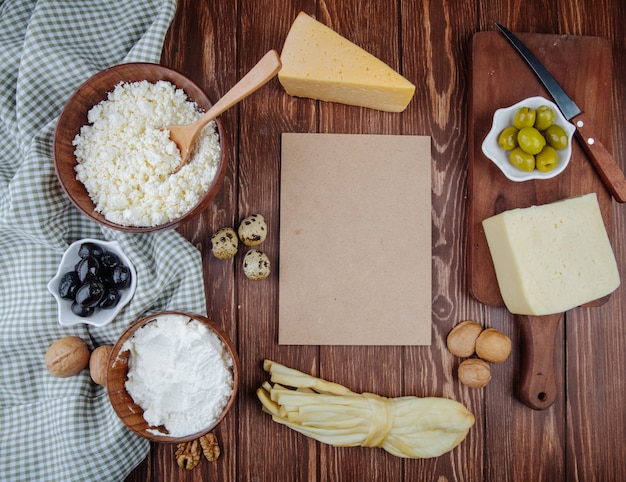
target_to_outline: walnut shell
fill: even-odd
[[[475,351],[475,344],[477,338],[484,328],[476,321],[467,320],[459,323],[451,330],[447,337],[447,349],[454,355],[463,358],[471,357]]]
[[[99,385],[106,386],[108,366],[109,358],[114,346],[103,345],[96,348],[91,354],[89,361],[89,369],[92,380]]]
[[[505,334],[494,328],[488,328],[481,332],[476,341],[476,354],[483,360],[493,363],[501,363],[505,361],[511,353],[512,345],[511,339]]]
[[[474,388],[482,388],[488,384],[491,379],[491,370],[489,364],[483,360],[475,358],[469,358],[460,363],[458,370],[458,377],[460,382],[469,387]]]
[[[88,346],[82,339],[76,336],[67,336],[56,341],[50,346],[46,353],[44,358],[45,364],[49,372],[56,377],[65,378],[75,375],[84,369],[89,364],[90,352]]]

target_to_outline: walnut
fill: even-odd
[[[199,438],[201,444],[204,455],[209,462],[215,462],[219,457],[221,452],[216,436],[211,432]]]
[[[449,333],[447,339],[447,345],[448,349],[453,355],[464,358],[472,356],[475,351],[476,340],[483,328],[477,321],[465,320],[456,325]]]
[[[56,341],[50,346],[44,357],[45,364],[50,373],[57,377],[64,378],[75,375],[88,366],[90,356],[90,352],[86,343],[80,338],[76,336],[67,336]]]
[[[488,362],[496,363],[501,363],[505,361],[511,353],[512,345],[511,339],[506,335],[498,330],[493,328],[489,328],[480,333],[476,340],[476,354],[482,359]]]
[[[489,364],[483,360],[476,358],[469,358],[460,363],[458,370],[458,379],[465,385],[472,388],[482,388],[488,384],[491,379],[491,372]]]
[[[190,470],[197,466],[200,460],[201,450],[199,442],[197,439],[192,441],[178,444],[175,455],[177,464],[180,468]]]
[[[89,361],[90,374],[93,381],[99,385],[106,386],[107,378],[108,363],[110,355],[113,349],[113,346],[107,345],[103,345],[96,348],[91,354]]]

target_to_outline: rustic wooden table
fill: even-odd
[[[215,464],[204,460],[192,472],[177,468],[174,458],[175,445],[154,445],[148,458],[129,476],[128,481],[196,480],[245,481],[528,481],[626,481],[625,409],[626,387],[626,332],[623,328],[626,300],[623,287],[602,308],[570,310],[558,330],[555,357],[558,398],[550,408],[536,412],[520,402],[515,391],[520,361],[520,331],[506,309],[484,307],[469,295],[466,270],[467,253],[466,236],[469,68],[471,39],[476,32],[495,29],[495,21],[514,31],[605,37],[611,44],[614,64],[612,110],[615,121],[609,142],[619,162],[625,166],[626,130],[623,123],[626,101],[626,4],[621,0],[529,0],[525,1],[453,0],[433,2],[427,0],[255,1],[180,0],[176,16],[167,36],[162,61],[192,77],[215,100],[227,90],[270,48],[279,50],[290,26],[300,9],[312,15],[402,72],[417,85],[416,96],[404,114],[393,114],[288,97],[276,80],[222,116],[228,137],[229,170],[223,188],[209,210],[179,230],[203,253],[209,316],[229,333],[240,351],[243,379],[237,405],[216,431],[223,453]],[[432,288],[432,345],[427,347],[377,347],[279,346],[277,342],[280,168],[280,134],[284,132],[313,132],[428,135],[432,140]],[[261,364],[266,357],[358,390],[387,395],[449,396],[465,404],[477,417],[465,442],[448,454],[429,460],[402,460],[377,449],[336,448],[315,442],[274,422],[262,412],[254,393],[265,377]],[[458,362],[445,348],[445,337],[453,325],[464,319],[474,319],[505,332],[513,339],[514,353],[505,363],[493,367],[493,381],[483,390],[462,387],[454,376]],[[266,282],[248,282],[239,268],[242,253],[232,262],[218,261],[210,255],[210,235],[220,226],[233,225],[252,212],[264,213],[270,228],[264,249],[274,262],[274,272]],[[614,249],[620,265],[622,279],[626,279],[626,206],[614,204]]]

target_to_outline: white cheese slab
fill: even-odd
[[[495,269],[497,281],[506,307],[514,314],[541,315],[560,313],[610,294],[621,284],[616,261],[601,214],[596,194],[592,193],[544,205],[506,211],[482,222]]]

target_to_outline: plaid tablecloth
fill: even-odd
[[[131,235],[104,228],[88,220],[66,199],[55,176],[52,154],[53,133],[57,117],[70,94],[88,77],[108,66],[131,61],[158,62],[164,37],[175,11],[176,0],[116,0],[106,1],[0,0],[0,481],[93,481],[122,480],[146,455],[150,445],[127,430],[112,411],[105,389],[92,383],[88,370],[68,379],[55,378],[47,372],[43,359],[49,345],[62,336],[77,335],[87,342],[91,349],[103,344],[113,344],[125,327],[143,314],[164,309],[177,309],[206,313],[200,255],[195,248],[174,231],[152,234]],[[112,324],[101,329],[85,326],[66,328],[58,324],[55,299],[47,292],[46,283],[52,278],[66,246],[83,237],[118,240],[137,268],[138,285],[135,297]]]

